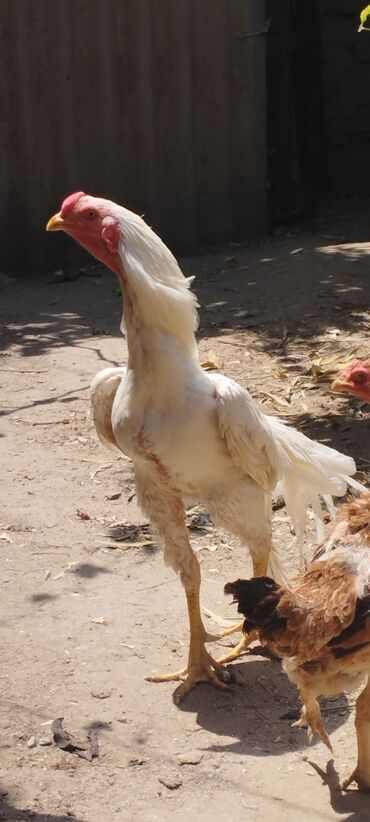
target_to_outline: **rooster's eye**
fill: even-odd
[[[97,216],[97,212],[93,209],[89,209],[84,212],[84,216],[86,220],[91,221]]]
[[[354,379],[357,384],[363,384],[365,383],[367,379],[367,375],[365,371],[360,371],[356,373],[355,372]]]

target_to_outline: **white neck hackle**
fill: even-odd
[[[129,296],[138,321],[148,329],[160,330],[172,335],[181,341],[193,358],[197,357],[197,349],[195,334],[198,326],[197,299],[190,289],[192,279],[184,276],[175,258],[163,242],[139,216],[121,206],[114,215],[119,221],[121,240],[119,247],[119,255],[121,259]],[[123,291],[127,290],[124,282]]]

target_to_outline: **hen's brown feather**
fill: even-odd
[[[286,620],[286,629],[276,644],[280,655],[299,656],[302,661],[313,659],[323,646],[339,634],[353,622],[357,603],[356,575],[344,564],[334,564],[329,559],[312,563],[308,570],[298,580],[292,591],[284,592],[277,606],[277,613]]]
[[[370,545],[370,493],[364,493],[359,497],[341,506],[340,511],[338,515],[337,522],[345,522],[347,526],[347,532],[350,534],[356,534],[362,531],[361,538],[364,544]]]

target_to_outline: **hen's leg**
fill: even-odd
[[[220,688],[227,688],[226,684],[220,680],[216,673],[223,666],[212,658],[206,649],[205,644],[207,633],[202,622],[200,606],[200,568],[198,560],[191,548],[185,523],[185,512],[180,499],[164,490],[151,488],[143,490],[138,480],[137,487],[140,505],[147,513],[164,541],[164,554],[165,562],[173,567],[179,574],[186,594],[190,627],[190,643],[187,667],[177,672],[147,677],[150,682],[182,681],[174,693],[174,701],[178,704],[194,685],[200,682],[209,682]]]
[[[356,717],[355,721],[357,736],[358,757],[357,766],[351,775],[343,781],[341,787],[344,791],[350,786],[352,782],[356,782],[361,791],[370,792],[370,678],[365,688],[361,693],[356,702]]]
[[[317,733],[326,746],[332,751],[332,746],[323,721],[319,704],[317,700],[310,691],[301,689],[300,694],[303,704],[301,715],[299,720],[292,724],[292,727],[304,727],[308,726],[308,734],[310,742],[311,742],[315,734]]]

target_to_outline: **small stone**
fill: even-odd
[[[201,762],[203,758],[203,754],[194,750],[193,752],[183,753],[179,754],[178,759],[180,765],[196,765]]]
[[[37,746],[37,741],[35,737],[36,736],[31,736],[28,740],[26,744],[28,748],[33,748]]]
[[[47,746],[52,745],[53,740],[51,736],[43,736],[39,738],[39,745],[42,746]]]

